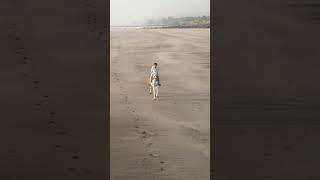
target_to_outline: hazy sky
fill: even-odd
[[[210,0],[110,0],[110,7],[111,14],[110,25],[132,25],[142,23],[148,19],[155,18],[172,16],[179,17],[184,16],[188,16],[209,15],[210,11]]]

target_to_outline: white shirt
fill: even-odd
[[[151,74],[153,71],[157,71],[156,67],[155,66],[154,64],[151,68]]]
[[[152,71],[151,75],[152,77],[151,85],[154,86],[158,86],[159,84],[159,82],[157,78],[158,74],[158,72],[156,71]]]

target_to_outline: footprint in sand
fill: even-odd
[[[164,165],[164,161],[160,161],[161,166],[165,166]],[[166,168],[162,167],[160,169],[160,171],[165,171],[165,169]]]
[[[48,123],[48,128],[55,128],[57,123],[55,123],[57,122],[53,120],[49,120]]]
[[[36,104],[35,105],[37,110],[40,110],[41,109],[41,105],[42,104],[38,103]]]
[[[148,140],[154,136],[156,135],[154,133],[150,133],[144,130],[144,131],[141,132],[142,137],[141,135],[141,137],[144,142],[148,142],[146,141]],[[149,146],[153,144],[152,143],[148,143]]]
[[[81,172],[83,172],[85,174],[90,175],[88,174],[93,174],[93,171],[89,169],[83,168],[81,168]]]
[[[35,88],[38,88],[39,87],[40,81],[36,80],[34,80],[33,83]]]
[[[43,97],[44,100],[49,100],[49,96],[46,95],[44,96]]]
[[[125,99],[124,99],[126,104],[128,105],[128,97],[126,96],[125,95]],[[126,106],[128,107],[130,106]]]
[[[30,75],[27,73],[22,73],[23,77],[28,78],[30,78]]]
[[[201,106],[199,102],[192,102],[192,111],[197,111],[201,109]]]
[[[154,158],[159,157],[159,155],[154,153],[150,153],[149,156]]]
[[[57,130],[56,135],[62,135],[63,136],[68,135],[72,135],[72,132],[67,132],[69,131],[60,130],[62,131],[58,131]]]
[[[297,145],[293,144],[287,144],[289,145],[285,145],[283,149],[286,151],[291,152],[295,152],[295,146]]]
[[[79,156],[75,155],[74,155],[70,158],[75,159],[79,159]]]
[[[68,170],[66,171],[73,173],[77,170],[76,169],[71,167],[66,169]]]
[[[143,139],[150,138],[154,136],[156,136],[156,134],[154,133],[150,133],[144,130],[145,131],[142,131],[141,135],[142,133],[142,137]]]
[[[31,61],[27,58],[29,57],[23,57],[23,62],[21,63],[26,64],[27,64]]]

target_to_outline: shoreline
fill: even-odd
[[[141,29],[139,30],[144,29],[210,29],[210,25],[207,25],[203,26],[110,26],[110,31],[125,30],[134,30]]]

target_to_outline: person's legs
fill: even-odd
[[[156,97],[156,90],[155,92],[156,87],[153,85],[152,84],[153,95],[153,99],[157,98]]]
[[[158,74],[157,77],[158,83],[160,86],[160,79]]]
[[[155,97],[158,98],[158,94],[159,90],[158,87],[155,87]]]

